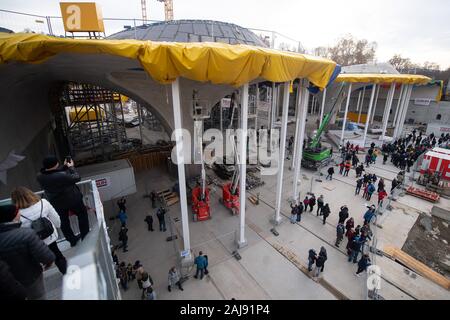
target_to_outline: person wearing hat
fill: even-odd
[[[27,299],[45,299],[45,291],[42,264],[45,268],[49,268],[55,260],[55,256],[45,243],[41,240],[33,229],[29,228],[21,228],[20,215],[19,210],[13,205],[4,205],[0,207],[0,260],[6,263],[9,267],[9,271],[13,276],[25,289]]]
[[[76,245],[79,237],[75,236],[70,225],[69,211],[77,215],[81,239],[83,239],[89,231],[89,223],[87,210],[83,202],[83,196],[76,184],[81,178],[74,168],[74,164],[72,159],[66,159],[62,168],[59,164],[58,160],[55,156],[51,155],[44,158],[41,173],[37,176],[37,180],[45,192],[45,198],[50,202],[57,212],[61,220],[61,229],[67,241],[69,241],[72,247]]]

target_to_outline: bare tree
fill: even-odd
[[[314,50],[315,54],[323,57],[328,58],[336,62],[341,65],[345,66],[357,64],[363,64],[375,61],[375,55],[377,46],[377,42],[370,42],[365,39],[357,39],[351,35],[346,35],[338,40],[337,45],[330,47],[319,47]]]

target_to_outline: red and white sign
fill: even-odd
[[[428,151],[425,155],[422,164],[421,168],[420,173],[423,174],[428,170],[433,172],[437,172],[435,171],[441,172],[441,178],[446,180],[450,180],[450,154],[446,153],[438,152],[435,151],[436,147],[433,151]],[[441,150],[446,150],[445,148]],[[440,149],[442,148],[437,148]]]
[[[108,178],[104,177],[106,178],[95,179],[97,188],[104,188],[109,186],[110,184],[109,178]]]

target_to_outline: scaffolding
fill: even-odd
[[[68,83],[63,87],[60,99],[60,113],[58,117],[64,133],[68,140],[72,156],[86,151],[88,155],[96,157],[100,155],[104,157],[112,152],[122,150],[127,140],[124,123],[124,119],[121,95],[104,88],[88,84],[82,84]]]

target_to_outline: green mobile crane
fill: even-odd
[[[334,109],[339,98],[343,91],[344,84],[342,84],[336,99],[330,111],[324,116],[322,123],[311,141],[308,145],[303,151],[302,162],[302,166],[308,168],[313,169],[317,169],[328,164],[331,160],[332,155],[330,148],[322,147],[320,142],[320,138],[322,134],[327,126],[333,114]]]

